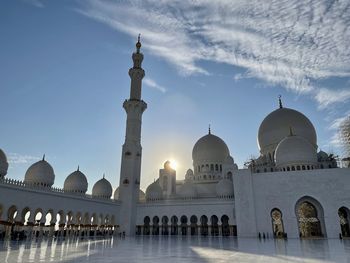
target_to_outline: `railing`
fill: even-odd
[[[12,179],[10,178],[0,178],[0,184],[4,184],[27,189],[32,189],[42,191],[58,193],[66,195],[88,199],[100,200],[102,201],[117,202],[117,200],[111,199],[107,199],[103,198],[95,197],[90,194],[78,193],[72,192],[68,192],[61,188],[55,187],[44,186],[36,184],[26,183],[24,181]]]

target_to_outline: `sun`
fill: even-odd
[[[176,160],[172,159],[169,160],[170,164],[170,167],[175,170],[178,168],[178,164]]]

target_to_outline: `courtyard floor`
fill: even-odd
[[[350,262],[350,240],[328,239],[305,240],[291,239],[286,240],[260,239],[250,239],[215,237],[150,237],[140,237],[120,239],[115,237],[110,239],[84,240],[79,239],[61,240],[0,241],[0,262],[129,262],[151,262],[155,263],[162,262],[168,263],[173,262],[265,262],[273,263],[278,262]]]

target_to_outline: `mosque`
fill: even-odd
[[[52,236],[93,236],[100,235],[109,236],[121,233],[128,235],[165,235],[220,236],[294,238],[340,238],[350,237],[349,219],[350,213],[350,168],[339,168],[334,155],[321,151],[317,152],[317,136],[314,126],[308,118],[300,112],[284,107],[280,99],[278,107],[263,120],[258,131],[258,144],[260,151],[260,157],[253,159],[243,168],[238,168],[225,142],[210,131],[195,143],[192,151],[193,167],[187,170],[184,180],[177,180],[175,171],[167,161],[159,171],[159,178],[148,186],[145,192],[140,189],[142,149],[141,144],[141,129],[142,115],[148,106],[141,98],[142,80],[145,74],[142,68],[143,55],[140,51],[142,45],[138,39],[136,50],[132,55],[133,67],[128,71],[131,81],[130,98],[122,103],[127,115],[125,143],[122,147],[122,155],[119,186],[114,192],[110,182],[103,177],[93,185],[92,194],[87,194],[88,180],[79,168],[68,175],[62,188],[54,187],[55,177],[54,169],[45,158],[31,165],[26,172],[23,181],[14,180],[7,176],[8,164],[5,153],[0,149],[0,235],[7,238],[14,237],[20,233],[26,237],[47,235]]]

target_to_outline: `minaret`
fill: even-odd
[[[141,66],[143,59],[143,55],[140,51],[141,46],[139,34],[136,50],[132,55],[133,63],[133,67],[129,69],[129,75],[131,79],[130,99],[124,101],[123,106],[127,114],[125,144],[124,142],[122,149],[121,168],[119,190],[119,199],[121,203],[119,219],[120,230],[127,235],[134,235],[136,231],[136,223],[137,203],[139,198],[141,163],[142,149],[140,141],[141,141],[141,131],[142,115],[148,106],[141,98],[141,94],[142,80],[145,74],[145,73]]]

